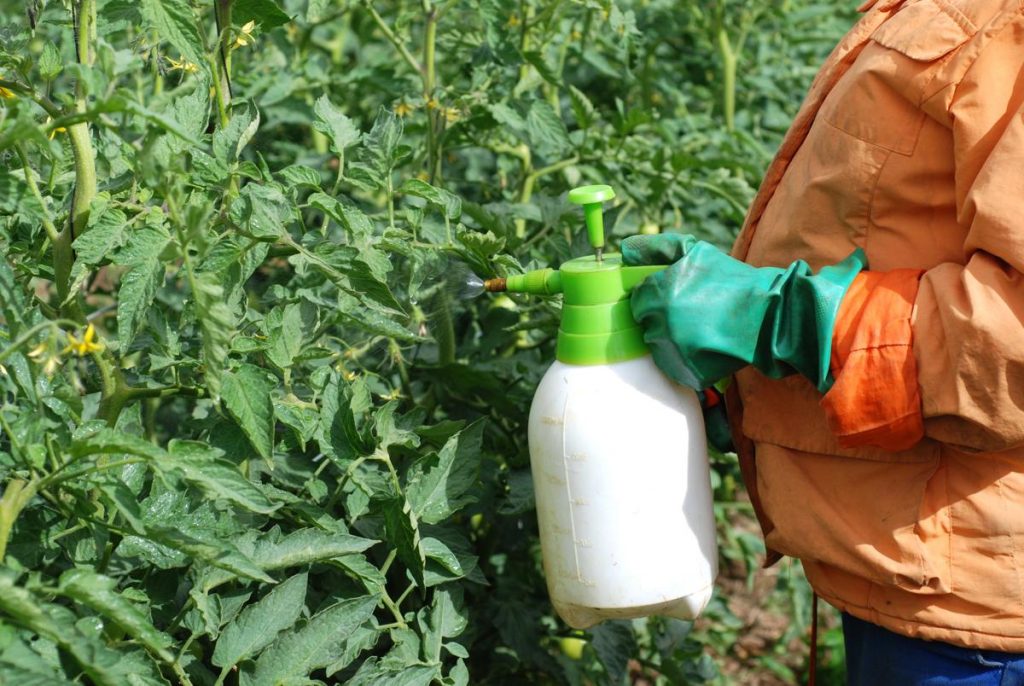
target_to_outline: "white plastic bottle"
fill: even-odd
[[[544,567],[550,597],[558,614],[572,627],[585,628],[607,619],[657,614],[693,620],[707,604],[717,572],[717,548],[702,413],[695,393],[666,379],[648,356],[605,365],[572,365],[557,361],[547,371],[535,395],[529,419],[529,442]]]
[[[529,445],[545,575],[552,603],[560,616],[571,626],[584,629],[608,618],[632,618],[655,614],[694,619],[709,601],[717,571],[717,548],[703,417],[695,392],[672,382],[657,369],[629,308],[632,288],[665,266],[624,266],[620,254],[603,255],[604,240],[600,203],[615,196],[610,186],[581,187],[569,192],[569,200],[584,207],[589,238],[596,254],[567,261],[557,270],[548,268],[486,282],[486,290],[564,296],[555,360],[541,381],[532,404],[529,422]]]

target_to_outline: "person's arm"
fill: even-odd
[[[1020,13],[989,40],[951,95],[948,108],[953,128],[957,216],[969,229],[964,246],[965,264],[944,263],[922,273],[909,270],[879,274],[864,272],[856,278],[839,312],[833,344],[832,368],[838,380],[822,402],[834,431],[845,446],[874,445],[894,449],[911,445],[923,436],[973,451],[996,451],[1024,445],[1024,21]]]

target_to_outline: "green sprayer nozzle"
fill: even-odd
[[[630,307],[630,294],[635,286],[651,275],[666,268],[666,265],[628,266],[623,264],[621,255],[613,253],[603,257],[604,237],[601,203],[616,197],[613,189],[606,185],[590,185],[571,190],[568,195],[569,202],[583,206],[589,239],[597,254],[565,261],[558,269],[544,268],[502,278],[493,278],[484,282],[484,289],[489,292],[507,292],[546,296],[562,294],[562,313],[556,350],[557,359],[566,363],[580,365],[607,364],[641,357],[649,353],[641,328],[634,320]]]
[[[589,241],[594,249],[598,261],[602,260],[603,249],[605,244],[602,209],[601,204],[615,197],[614,191],[609,185],[592,185],[575,188],[568,193],[568,199],[571,203],[583,206]]]

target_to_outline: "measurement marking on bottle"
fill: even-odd
[[[554,485],[558,486],[562,486],[566,484],[566,481],[561,476],[555,475],[545,472],[543,475],[546,481]]]
[[[565,483],[565,495],[574,505],[579,498],[573,498],[570,476],[569,462],[565,457],[567,456],[566,445],[566,432],[564,429],[561,433],[561,453],[563,457],[562,461]],[[562,406],[560,422],[564,426],[566,417],[569,415],[569,401],[570,395],[566,392]],[[569,523],[572,537],[576,539],[576,527],[575,516],[572,505],[569,508]],[[577,576],[581,574],[581,568],[579,552],[574,546],[573,553]]]
[[[564,420],[558,417],[542,416],[540,420],[542,424],[553,425],[564,425]]]
[[[574,543],[578,546],[582,548],[588,548],[592,547],[592,543],[587,539],[575,539]]]
[[[571,502],[573,505],[582,506],[587,506],[588,502],[585,498],[572,498]]]
[[[587,455],[584,453],[573,453],[568,456],[568,459],[575,462],[583,462],[587,460]]]

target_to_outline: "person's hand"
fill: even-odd
[[[681,234],[629,236],[620,247],[625,265],[670,264],[669,268],[650,276],[633,291],[631,305],[634,318],[643,326],[645,339],[659,368],[673,380],[699,391],[751,364],[774,379],[798,372],[810,380],[822,393],[833,384],[829,369],[833,325],[843,297],[855,276],[867,265],[865,255],[859,248],[837,265],[823,268],[816,276],[804,261],[795,261],[789,268],[755,267],[728,256],[709,243]]]

